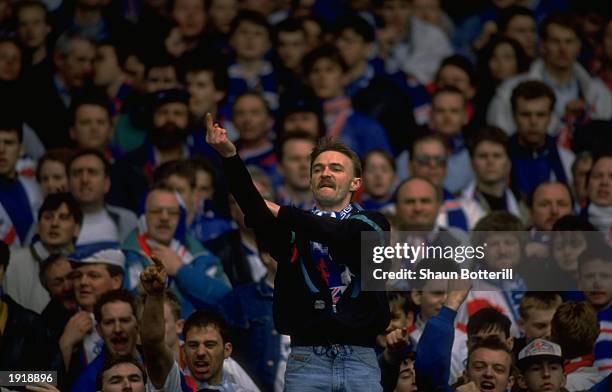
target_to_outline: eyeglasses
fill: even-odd
[[[156,215],[158,216],[160,215],[165,211],[169,217],[179,217],[180,215],[180,209],[178,208],[169,208],[155,207],[146,210],[146,213],[152,215]]]
[[[414,157],[414,161],[421,165],[427,165],[431,163],[429,162],[433,162],[436,166],[445,166],[447,162],[447,158],[444,156],[421,155],[415,155]]]

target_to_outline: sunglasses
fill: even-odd
[[[414,156],[414,161],[422,165],[427,165],[431,162],[432,162],[437,166],[445,166],[447,162],[447,158],[444,156],[419,155],[418,155]]]

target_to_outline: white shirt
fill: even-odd
[[[94,213],[84,214],[82,227],[77,241],[77,245],[81,245],[98,242],[120,242],[120,240],[117,226],[105,209]]]

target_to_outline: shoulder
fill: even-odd
[[[349,220],[357,220],[371,227],[371,230],[378,231],[390,231],[390,225],[385,216],[381,213],[377,211],[365,210],[362,209],[350,216]]]

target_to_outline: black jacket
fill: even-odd
[[[274,298],[274,317],[276,328],[280,333],[290,335],[293,345],[323,345],[342,344],[375,347],[375,336],[384,332],[390,320],[388,303],[384,292],[367,292],[361,290],[361,232],[366,231],[389,231],[389,224],[381,213],[354,209],[349,218],[341,220],[317,216],[294,207],[281,207],[277,219],[272,215],[254,186],[244,164],[239,156],[222,160],[230,185],[230,189],[245,215],[245,222],[256,231],[258,243],[278,261]],[[311,259],[310,240],[327,246],[332,257],[348,266],[355,276],[338,302],[334,313],[329,289]]]

